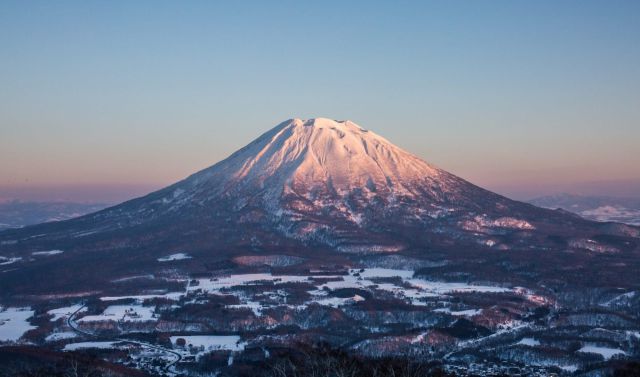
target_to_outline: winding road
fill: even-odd
[[[151,349],[157,350],[172,356],[172,360],[163,368],[163,372],[174,373],[176,372],[171,370],[174,365],[182,360],[182,355],[179,353],[164,347],[141,341],[133,340],[122,338],[115,338],[111,339],[105,339],[108,341],[128,343]],[[95,334],[82,330],[78,327],[74,319],[75,316],[87,306],[83,305],[67,317],[67,325],[75,332],[81,335],[93,338],[98,338]]]

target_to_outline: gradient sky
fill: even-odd
[[[488,188],[520,199],[561,191],[640,196],[640,1],[452,1],[432,2],[320,1],[316,2],[218,1],[4,1],[0,2],[0,196],[45,199],[119,200],[168,184],[216,162],[285,119],[318,116],[355,121],[430,162]]]

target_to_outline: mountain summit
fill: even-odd
[[[321,118],[307,120],[293,119],[282,123],[233,155],[223,163],[206,170],[203,175],[217,172],[224,166],[225,180],[244,185],[271,186],[275,189],[289,191],[303,190],[324,185],[327,190],[334,190],[337,194],[346,195],[357,187],[373,192],[406,193],[411,191],[411,186],[424,183],[425,179],[437,180],[440,171],[374,133],[364,129],[350,121],[337,121]]]
[[[447,258],[460,250],[477,255],[491,251],[536,253],[550,257],[556,251],[583,251],[587,253],[618,253],[636,246],[625,237],[638,237],[638,229],[620,224],[591,222],[562,211],[554,211],[515,201],[483,189],[428,163],[353,122],[316,118],[307,120],[293,119],[282,122],[224,160],[164,189],[101,211],[72,220],[38,225],[0,233],[0,256],[10,261],[40,250],[64,250],[64,263],[81,266],[83,260],[107,260],[114,270],[105,274],[111,277],[132,269],[144,273],[170,250],[194,256],[185,264],[197,270],[213,264],[226,263],[239,255],[282,255],[310,258],[326,255],[348,258],[398,253],[419,258]],[[27,267],[53,274],[57,267],[38,259]],[[26,275],[19,270],[6,272],[3,276],[19,282]]]

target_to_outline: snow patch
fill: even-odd
[[[50,310],[46,312],[54,317],[50,321],[54,322],[62,318],[66,318],[65,319],[77,311],[79,313],[86,312],[87,308],[83,308],[83,304],[76,304],[69,306]]]
[[[99,340],[95,342],[83,342],[67,344],[63,349],[63,351],[73,351],[81,349],[107,349],[118,348],[116,345],[120,342],[104,341],[100,342]]]
[[[606,360],[608,360],[615,356],[620,355],[626,355],[626,353],[622,350],[615,348],[604,347],[590,344],[586,344],[576,352],[587,353],[591,353],[600,354]]]
[[[51,250],[47,251],[42,251],[32,252],[32,255],[35,256],[49,256],[56,255],[64,253],[64,251],[62,250]]]
[[[36,326],[32,326],[27,320],[34,315],[34,311],[29,308],[13,308],[9,307],[9,308],[0,309],[0,342],[17,342],[27,331],[38,328]]]
[[[160,262],[165,262],[176,261],[180,260],[191,259],[191,258],[192,257],[187,254],[183,253],[177,253],[156,259]]]
[[[154,307],[147,307],[139,305],[114,305],[108,307],[99,315],[90,315],[80,318],[77,322],[90,322],[107,321],[111,320],[113,321],[134,322],[157,321],[157,319],[154,315]]]
[[[433,312],[438,312],[445,313],[449,314],[453,316],[459,316],[472,317],[478,315],[482,313],[482,309],[472,309],[455,311],[451,311],[450,308],[441,308],[433,310]]]
[[[240,265],[245,266],[259,266],[266,265],[272,267],[284,267],[298,264],[302,263],[305,259],[300,257],[284,255],[251,255],[249,256],[240,256],[233,258],[233,262]]]
[[[1,257],[0,255],[0,266],[5,265],[7,265],[15,263],[23,259],[21,258],[23,257]]]
[[[235,335],[226,336],[218,335],[192,335],[188,336],[172,336],[169,338],[174,349],[183,349],[185,352],[191,349],[200,350],[196,356],[196,358],[208,352],[224,350],[229,351],[243,351],[247,343],[242,341],[240,337]],[[183,339],[186,344],[184,347],[177,345],[178,339]]]
[[[72,332],[68,331],[70,332],[56,332],[49,335],[45,338],[45,341],[49,342],[53,342],[57,341],[70,339],[78,337],[77,336],[76,332]]]
[[[533,338],[522,338],[518,343],[517,341],[516,345],[523,345],[533,347],[541,345],[539,344],[541,343],[537,340]]]

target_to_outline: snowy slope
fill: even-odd
[[[493,205],[506,199],[471,184],[426,162],[394,145],[382,137],[357,125],[353,122],[317,118],[308,120],[294,119],[283,122],[223,161],[188,178],[164,191],[162,202],[173,209],[198,203],[205,206],[207,202],[221,198],[233,200],[236,208],[241,208],[249,203],[256,204],[273,216],[280,217],[284,214],[293,212],[311,216],[320,209],[334,208],[352,222],[361,223],[368,206],[383,205],[389,210],[413,201],[415,208],[405,208],[413,217],[438,216],[462,207],[482,207],[486,201]]]
[[[191,199],[205,200],[219,195],[234,196],[240,195],[251,196],[257,193],[272,201],[283,195],[292,194],[343,197],[358,189],[384,197],[392,195],[413,196],[422,195],[427,187],[438,193],[451,176],[392,144],[380,136],[359,126],[351,121],[338,121],[322,118],[305,120],[294,119],[283,122],[225,160],[188,178],[180,184],[163,199],[167,202],[184,202],[183,192],[191,193]]]
[[[401,192],[409,191],[407,186],[421,182],[426,178],[437,178],[440,171],[425,162],[393,145],[385,139],[370,131],[364,129],[350,121],[336,121],[323,118],[305,120],[295,119],[282,123],[225,161],[224,172],[233,171],[227,177],[229,183],[243,185],[249,184],[263,186],[268,183],[291,190],[300,187],[306,188],[323,184],[343,195],[355,188],[360,187],[373,191],[379,190]],[[199,180],[220,170],[223,166],[216,166],[197,176]]]

